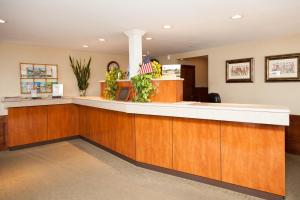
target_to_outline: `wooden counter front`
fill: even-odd
[[[155,94],[151,96],[150,100],[152,101],[150,102],[164,102],[168,103],[177,102],[183,101],[183,80],[179,79],[180,80],[157,80],[153,79],[152,82],[154,86],[156,89]],[[131,81],[126,81],[122,80],[117,82],[118,87],[128,87],[132,88]],[[104,91],[106,86],[105,82],[100,82],[100,97],[105,98],[105,96]],[[129,98],[130,100],[133,98],[134,94],[132,93]]]
[[[109,149],[136,161],[211,179],[278,195],[285,196],[285,175],[284,126],[255,124],[209,120],[131,114],[85,106],[70,105],[41,106],[17,108],[9,108],[8,123],[9,130],[8,135],[9,147],[33,143],[71,135],[69,128],[63,126],[81,124],[71,130],[78,131],[80,135]],[[59,135],[60,131],[65,134]]]

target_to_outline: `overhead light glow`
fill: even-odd
[[[170,25],[164,25],[163,28],[166,29],[171,29],[173,27]]]
[[[154,38],[151,37],[147,37],[144,39],[148,40],[152,40]]]
[[[104,42],[106,40],[103,38],[99,38],[99,41]]]
[[[88,45],[84,45],[81,47],[85,48],[88,48]]]
[[[238,14],[231,16],[231,19],[236,20],[237,19],[241,19],[242,17],[242,15]]]
[[[2,24],[6,23],[6,21],[2,19],[0,19],[0,24]]]

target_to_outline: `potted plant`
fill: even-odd
[[[70,56],[69,57],[70,63],[77,80],[77,84],[79,89],[80,96],[86,96],[86,91],[89,85],[90,71],[90,69],[91,57],[90,57],[88,62],[86,63],[85,64],[85,59],[83,63],[81,62],[81,58],[78,62],[78,60],[76,60]]]

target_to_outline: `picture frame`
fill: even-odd
[[[117,92],[117,98],[115,98],[119,101],[128,101],[131,93],[131,88],[129,87],[120,87]]]
[[[300,81],[300,53],[296,53],[292,54],[286,54],[282,55],[266,56],[265,59],[265,82],[279,82],[296,81]]]
[[[58,65],[56,64],[46,64],[26,63],[20,63],[20,93],[23,94],[30,94],[30,93],[34,86],[37,90],[37,93],[52,93],[52,85],[58,83]]]
[[[226,68],[225,66],[226,74],[226,83],[251,83],[253,82],[254,60],[253,58],[244,58],[242,59],[227,60],[226,63]]]

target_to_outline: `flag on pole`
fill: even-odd
[[[150,56],[146,56],[143,61],[143,63],[141,67],[140,68],[140,74],[144,74],[151,73],[153,72],[152,65],[151,61]]]

